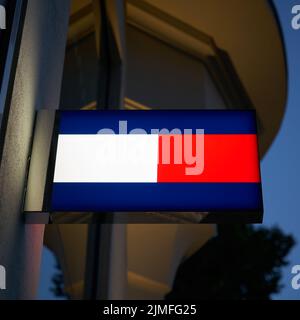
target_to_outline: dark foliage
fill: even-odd
[[[69,298],[67,294],[64,290],[64,282],[63,273],[59,264],[57,260],[56,265],[56,273],[53,275],[52,280],[52,285],[53,285],[50,289],[50,290],[56,297],[65,298]]]
[[[280,283],[281,275],[281,268],[288,264],[286,257],[294,244],[294,240],[292,236],[286,235],[278,228],[273,228],[269,229],[262,227],[256,228],[251,225],[220,225],[218,232],[218,236],[212,239],[203,247],[199,251],[182,263],[177,272],[172,291],[166,297],[166,299],[254,299],[271,299],[271,294],[278,293],[282,287]]]

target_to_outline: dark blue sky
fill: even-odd
[[[300,264],[300,214],[299,209],[300,191],[299,187],[300,169],[300,79],[300,31],[293,30],[291,26],[291,20],[293,16],[290,11],[295,4],[300,4],[300,0],[273,0],[275,5],[282,29],[286,51],[288,70],[288,96],[286,113],[279,133],[270,149],[261,164],[265,212],[264,219],[264,225],[270,226],[276,224],[286,232],[291,233],[299,244],[295,246],[289,257],[291,264],[284,271],[284,276],[282,282],[285,286],[279,295],[274,296],[274,298],[287,299],[300,299],[300,291],[293,290],[290,284],[291,280],[291,266],[295,264]]]
[[[300,198],[299,180],[300,176],[300,77],[300,30],[296,31],[292,29],[291,24],[292,15],[291,12],[293,5],[300,4],[300,0],[274,0],[275,7],[277,11],[283,33],[287,57],[288,73],[288,96],[286,113],[279,133],[270,149],[262,162],[261,166],[265,212],[264,217],[264,226],[271,226],[277,225],[286,232],[292,234],[298,243],[294,248],[289,257],[291,264],[285,268],[282,281],[284,287],[280,294],[274,296],[273,299],[300,299],[300,291],[293,290],[291,286],[291,266],[295,264],[300,264],[300,214],[298,206]],[[52,255],[48,250],[44,249],[42,263],[39,293],[39,299],[50,299],[54,297],[49,290],[51,283],[51,278],[54,272],[55,261]]]

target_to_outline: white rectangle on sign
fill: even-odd
[[[54,178],[54,183],[63,183],[76,182],[81,183],[130,182],[157,182],[158,151],[159,145],[159,136],[142,134],[124,135],[103,134],[93,135],[68,134],[66,135],[59,135],[58,140]]]

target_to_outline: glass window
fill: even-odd
[[[179,50],[152,36],[128,24],[127,29],[127,66],[126,89],[126,96],[131,100],[136,101],[143,105],[156,109],[194,109],[217,108],[224,108],[225,105],[207,69],[202,61],[183,51]]]
[[[225,108],[225,104],[221,95],[218,91],[205,65],[202,61],[155,38],[129,25],[127,25],[127,70],[125,94],[125,109],[143,109],[152,108],[157,109],[161,108],[166,109],[188,109]],[[91,29],[89,33],[68,45],[66,53],[61,98],[61,109],[95,108],[97,96],[97,56],[95,34]]]
[[[71,7],[70,22],[69,27],[68,40],[65,57],[61,96],[60,109],[80,109],[95,102],[97,98],[97,81],[98,77],[96,40],[95,35],[95,17],[91,0],[73,0]]]

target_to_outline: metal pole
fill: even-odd
[[[96,35],[96,39],[99,61],[98,95],[97,108],[102,109],[118,109],[122,108],[124,99],[124,65],[125,61],[124,57],[125,51],[125,5],[123,0],[95,0],[94,4]],[[110,289],[111,285],[111,267],[113,251],[113,241],[115,234],[114,230],[117,226],[113,224],[113,213],[95,213],[92,221],[89,227],[89,232],[87,253],[85,283],[85,293],[84,295],[86,299],[111,299],[113,294]]]

